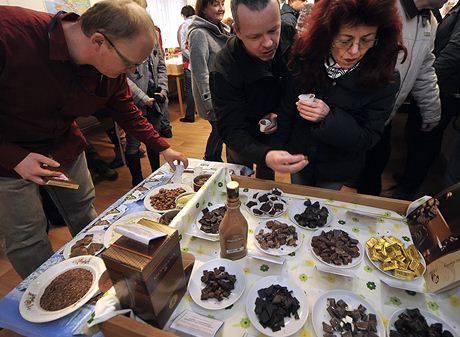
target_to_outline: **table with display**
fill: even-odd
[[[316,303],[326,293],[333,290],[337,291],[337,296],[357,296],[370,304],[385,326],[393,312],[405,308],[419,308],[447,322],[457,334],[460,323],[460,287],[438,295],[423,293],[423,281],[408,286],[402,281],[389,280],[365,257],[354,267],[337,273],[328,269],[313,254],[310,247],[310,241],[314,231],[298,228],[300,245],[286,256],[275,256],[272,260],[257,247],[254,237],[256,228],[264,219],[253,216],[246,207],[242,206],[242,212],[248,220],[248,256],[237,261],[244,276],[245,285],[240,297],[229,306],[210,309],[187,292],[172,315],[171,320],[186,309],[224,321],[220,336],[255,336],[259,334],[260,327],[247,308],[252,286],[267,276],[278,276],[304,292],[306,298],[301,311],[302,325],[292,332],[297,336],[316,336],[313,317],[320,317]],[[278,188],[283,191],[290,204],[310,198],[327,205],[330,212],[329,226],[343,228],[357,237],[363,245],[370,236],[393,235],[410,243],[411,239],[407,224],[399,214],[404,214],[409,204],[405,201],[389,199],[261,180],[235,175],[231,178],[239,182],[242,204],[257,191]],[[219,258],[219,241],[203,240],[196,227],[196,221],[201,209],[225,202],[225,184],[229,178],[225,169],[218,171],[174,220],[170,225],[177,228],[181,236],[180,245],[182,251],[193,254],[196,258],[192,278],[198,277],[196,271],[204,264]],[[31,323],[23,319],[19,312],[19,303],[26,288],[40,273],[63,260],[62,249],[52,256],[47,262],[0,301],[0,326],[24,335],[70,336],[88,320],[95,308],[88,303],[69,315],[53,321],[41,323]],[[151,190],[168,182],[173,174],[165,165],[122,197],[99,216],[95,221],[105,221],[107,228],[116,221],[130,213],[145,210],[142,198]],[[124,316],[117,316],[101,324],[97,335],[118,336],[172,336],[167,323],[165,331],[161,331],[149,325],[135,321]],[[192,160],[191,167],[224,167],[228,165]],[[288,222],[293,218],[288,209],[279,219]],[[359,216],[364,212],[372,212],[376,217]],[[385,331],[380,331],[380,336],[385,336]],[[240,173],[234,166],[233,172]]]

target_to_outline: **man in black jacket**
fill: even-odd
[[[219,133],[227,147],[227,160],[232,163],[241,164],[252,167],[253,163],[257,164],[257,178],[273,179],[274,175],[270,169],[280,172],[293,173],[305,167],[308,162],[302,154],[292,155],[285,151],[273,150],[269,145],[270,135],[276,132],[276,116],[274,112],[278,106],[284,91],[289,74],[286,65],[288,52],[295,30],[291,27],[281,25],[279,6],[277,0],[232,0],[231,6],[236,36],[231,38],[216,57],[214,68],[210,74],[210,86],[213,105],[218,118]],[[271,125],[263,131],[258,125],[261,119],[270,119]]]

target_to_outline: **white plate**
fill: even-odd
[[[302,244],[302,234],[294,224],[286,219],[282,218],[275,219],[264,221],[259,223],[254,231],[254,242],[257,247],[263,252],[270,255],[279,256],[287,255],[294,252],[299,249]],[[273,248],[266,249],[262,249],[259,243],[255,237],[259,232],[262,228],[264,231],[264,233],[270,233],[273,231],[267,228],[266,223],[269,221],[273,221],[275,220],[284,223],[288,225],[294,225],[297,235],[298,239],[297,240],[297,246],[292,246],[284,245],[277,249]]]
[[[214,234],[212,233],[208,233],[201,230],[201,224],[199,223],[199,219],[200,221],[204,215],[202,211],[201,209],[196,220],[196,224],[197,228],[203,235],[212,237],[213,238],[219,238],[219,233]],[[209,211],[212,211],[220,207],[225,206],[225,204],[214,204],[211,206],[206,207],[204,208],[208,208]]]
[[[355,293],[343,290],[333,290],[322,294],[314,304],[312,314],[312,321],[315,332],[317,336],[323,336],[322,322],[325,322],[329,324],[331,317],[327,310],[327,298],[333,298],[337,301],[341,299],[347,303],[352,309],[357,309],[360,303],[361,304],[366,307],[366,314],[374,313],[377,318],[377,335],[380,337],[385,337],[385,328],[382,319],[370,303]],[[336,332],[335,336],[340,336],[340,334]]]
[[[78,241],[82,239],[86,236],[92,234],[93,236],[91,244],[92,243],[99,243],[104,244],[104,239],[105,237],[106,231],[101,229],[90,229],[85,233],[81,233],[76,236],[69,242],[68,242],[64,248],[63,253],[64,258],[67,259],[70,257],[71,253],[71,249],[74,244]],[[104,248],[105,250],[105,246],[103,245],[100,249],[93,254],[94,255],[99,254]]]
[[[251,206],[253,207],[248,207],[246,204],[251,201],[253,201],[259,203],[258,199],[254,199],[253,197],[257,192],[259,196],[268,193],[272,190],[256,190],[252,192],[254,193],[249,193],[247,194],[247,198],[242,203],[248,213],[258,218],[265,219],[271,219],[279,217],[285,213],[287,211],[288,207],[288,201],[287,197],[279,196],[280,199],[284,200],[284,202],[282,201],[280,202],[284,205],[283,210],[283,211],[273,216],[272,216],[268,214],[256,215],[258,214],[253,213],[252,208],[256,207],[257,205]]]
[[[204,308],[210,310],[216,310],[223,309],[235,303],[240,298],[244,291],[246,286],[246,280],[242,268],[239,263],[226,259],[214,259],[203,264],[194,271],[190,279],[188,286],[188,290],[195,303]],[[229,297],[224,299],[220,302],[216,299],[201,300],[201,291],[206,285],[201,280],[204,270],[212,270],[221,266],[225,267],[225,271],[232,275],[236,275],[236,281],[233,289]]]
[[[457,332],[447,323],[445,321],[431,313],[431,312],[419,309],[420,313],[424,316],[426,321],[429,326],[435,323],[441,323],[443,327],[443,331],[447,330],[453,334],[454,336],[458,336]],[[387,336],[390,336],[390,330],[395,330],[395,329],[394,325],[400,314],[406,311],[406,308],[402,308],[404,309],[399,309],[394,312],[391,316],[388,322],[387,329]]]
[[[308,317],[309,312],[307,296],[302,289],[288,279],[281,276],[269,276],[258,280],[252,287],[247,295],[246,302],[246,311],[253,326],[260,332],[265,335],[270,336],[277,337],[293,335],[303,327]],[[278,331],[273,332],[271,328],[263,328],[259,321],[255,312],[255,300],[259,297],[258,292],[260,289],[269,287],[272,285],[278,285],[286,287],[292,292],[292,296],[296,298],[299,301],[300,305],[298,312],[299,319],[297,320],[293,317],[285,317],[284,323],[285,327]]]
[[[317,227],[313,228],[305,227],[300,226],[294,217],[297,214],[303,213],[305,211],[306,207],[303,203],[308,199],[293,199],[295,200],[291,200],[289,205],[288,210],[289,217],[293,223],[297,225],[300,228],[308,230],[315,231],[318,229],[324,228],[330,225],[332,221],[333,217],[333,215],[329,207],[326,206],[320,202],[320,208],[324,207],[323,206],[327,208],[329,212],[328,217],[326,223],[323,227]],[[310,198],[309,198],[312,203],[312,204],[317,201],[317,200]]]
[[[364,255],[364,249],[359,239],[354,234],[347,230],[343,228],[331,227],[326,228],[322,228],[314,232],[310,240],[310,248],[313,255],[322,263],[331,267],[341,269],[345,269],[352,268],[360,264],[363,259]],[[347,265],[338,265],[327,263],[321,259],[321,257],[316,254],[313,249],[312,245],[312,241],[313,237],[319,236],[323,231],[327,233],[334,230],[341,230],[347,233],[349,237],[358,241],[359,257],[353,258],[351,263]]]
[[[165,189],[170,190],[179,188],[183,188],[186,192],[193,192],[193,190],[189,185],[181,184],[165,184],[154,189],[147,193],[144,199],[144,207],[148,210],[159,213],[164,213],[170,210],[175,208],[176,207],[169,208],[171,209],[160,210],[156,209],[151,205],[150,201],[150,197],[155,195],[158,194],[161,189]]]
[[[369,250],[366,245],[366,249],[365,249],[368,259],[376,269],[388,276],[389,276],[395,279],[411,282],[411,281],[416,280],[422,277],[426,271],[426,262],[422,254],[417,250],[419,253],[420,258],[419,261],[424,267],[424,271],[421,275],[416,277],[412,280],[408,280],[401,278],[397,277],[390,271],[385,271],[379,267],[381,263],[378,261],[374,261],[370,258],[369,251]],[[399,238],[397,238],[403,242],[405,242]],[[405,244],[405,248],[407,248],[406,246]]]
[[[20,302],[19,307],[20,314],[25,320],[36,323],[47,322],[55,320],[71,313],[81,307],[99,291],[98,282],[101,275],[106,269],[103,260],[97,257],[88,255],[86,256],[79,256],[65,260],[49,268],[38,277],[32,281],[23,295]],[[81,268],[91,271],[93,275],[93,282],[90,288],[82,298],[68,307],[57,311],[47,311],[41,308],[40,303],[40,299],[48,285],[57,277],[61,274],[75,268]]]
[[[116,221],[106,230],[104,238],[104,245],[107,249],[111,245],[117,240],[122,236],[114,230],[117,226],[129,223],[135,223],[141,219],[144,218],[154,221],[158,222],[161,215],[157,213],[149,211],[142,211],[138,212],[134,212],[127,215],[121,218]]]

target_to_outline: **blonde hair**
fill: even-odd
[[[153,33],[154,24],[147,11],[134,1],[130,0],[104,0],[97,3],[86,11],[79,19],[84,34],[89,37],[96,32],[99,31],[114,39],[126,39],[135,37],[142,33],[147,32]]]

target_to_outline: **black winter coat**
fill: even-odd
[[[242,42],[236,36],[229,39],[226,45],[217,55],[213,69],[210,73],[210,86],[213,106],[218,119],[218,131],[225,144],[240,155],[251,160],[255,163],[265,163],[265,156],[270,149],[268,145],[270,137],[260,132],[258,122],[266,114],[275,112],[279,106],[285,90],[289,74],[286,64],[289,50],[295,30],[283,25],[281,40],[274,58],[271,62],[265,62],[251,56],[246,51]]]
[[[436,57],[434,65],[438,79],[438,84],[440,88],[441,94],[458,94],[460,91],[460,2],[454,6],[438,25],[436,35],[434,53]]]
[[[320,92],[312,92],[329,106],[330,112],[322,122],[313,123],[301,118],[297,110],[295,103],[299,94],[303,93],[292,82],[278,114],[278,141],[285,145],[291,154],[303,153],[309,157],[309,167],[314,170],[315,179],[324,181],[343,182],[358,176],[363,165],[366,151],[374,146],[380,138],[383,132],[385,124],[393,108],[395,96],[399,88],[400,80],[399,73],[395,72],[393,82],[387,86],[372,90],[360,87],[358,83],[359,75],[359,68],[336,80],[329,79],[327,87]]]

